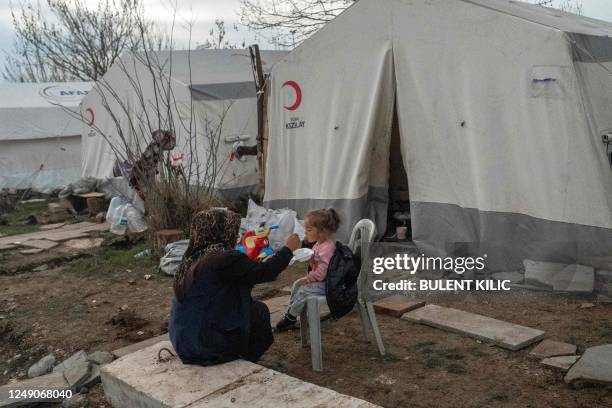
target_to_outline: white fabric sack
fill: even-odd
[[[174,276],[180,264],[187,249],[189,244],[189,240],[180,240],[167,244],[165,248],[165,254],[160,260],[159,268],[167,275]]]

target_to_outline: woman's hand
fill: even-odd
[[[292,252],[301,247],[301,240],[297,234],[293,233],[286,239],[285,246],[289,248]]]

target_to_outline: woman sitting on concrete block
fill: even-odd
[[[173,300],[169,329],[170,338],[174,348],[183,362],[188,364],[211,365],[242,358],[256,363],[273,342],[273,338],[268,308],[264,303],[252,300],[251,291],[255,284],[272,281],[287,267],[292,257],[292,252],[300,246],[300,238],[295,234],[289,236],[284,247],[264,263],[255,262],[235,249],[240,225],[240,215],[224,209],[212,209],[195,215],[191,226],[189,246],[175,276],[174,287],[175,296]]]

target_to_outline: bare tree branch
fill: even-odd
[[[30,0],[23,0],[16,7],[11,3],[11,13],[16,35],[13,53],[7,56],[2,75],[5,80],[22,82],[29,81],[65,81],[70,80],[95,81],[101,78],[123,52],[129,50],[134,51],[143,50],[145,42],[163,47],[167,44],[162,36],[158,36],[154,31],[150,22],[146,22],[140,0],[100,0],[95,7],[88,7],[83,0],[45,0],[49,13],[45,14],[41,5]],[[138,21],[146,26],[146,35],[141,35]]]
[[[294,47],[305,40],[320,28],[358,0],[241,0],[240,7],[241,22],[252,30],[259,31],[275,30],[278,34],[273,38],[273,42],[282,47]],[[557,8],[578,14],[582,14],[582,0],[530,0],[531,3]]]

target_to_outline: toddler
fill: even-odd
[[[335,251],[335,234],[340,223],[340,219],[336,211],[332,208],[309,211],[304,218],[305,238],[309,243],[315,242],[313,248],[314,253],[309,264],[309,272],[306,277],[298,280],[291,294],[288,309],[284,316],[276,325],[276,331],[280,332],[295,327],[297,318],[304,309],[307,298],[311,296],[325,296],[325,282],[329,263]]]

